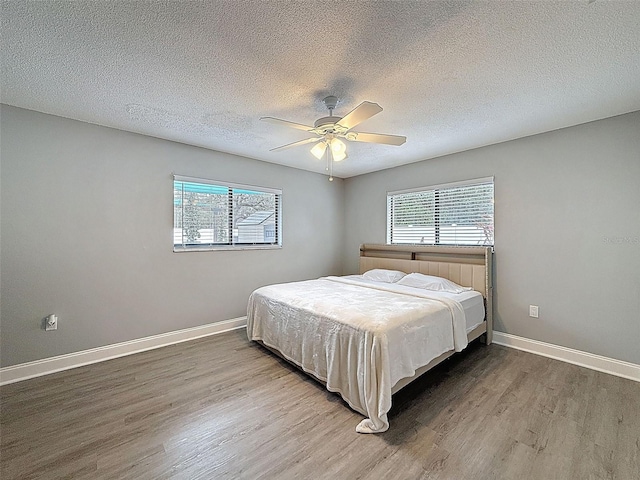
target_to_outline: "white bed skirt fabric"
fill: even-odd
[[[467,346],[465,315],[462,306],[454,300],[440,298],[431,299],[428,292],[390,284],[376,284],[338,277],[326,277],[321,279],[262,287],[251,294],[248,304],[247,321],[247,333],[250,340],[259,340],[278,351],[287,359],[325,383],[328,390],[339,393],[352,408],[368,417],[355,428],[359,433],[379,433],[389,429],[387,415],[391,407],[391,388],[400,379],[414,375],[415,371],[443,353],[452,350],[460,351]]]

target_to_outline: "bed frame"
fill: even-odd
[[[493,247],[473,247],[364,244],[360,246],[360,274],[375,268],[395,269],[408,273],[421,273],[443,277],[465,287],[471,287],[482,294],[485,300],[486,321],[467,334],[469,342],[482,336],[487,346],[492,340],[492,325],[493,315],[492,296],[493,290],[492,277]],[[434,359],[428,364],[418,369],[413,376],[401,379],[391,389],[394,394],[417,378],[455,353],[452,349]],[[278,350],[265,345],[262,341],[257,341],[264,347],[286,360]]]
[[[446,278],[462,286],[470,287],[482,294],[485,300],[486,321],[468,333],[468,340],[472,341],[482,336],[487,346],[492,340],[493,308],[492,296],[493,292],[493,247],[428,246],[416,245],[398,245],[364,244],[360,246],[360,274],[375,268],[399,270],[408,273],[421,273]],[[414,376],[401,379],[392,388],[392,393],[395,393],[421,375],[452,355],[455,351],[449,351],[436,358],[426,365],[417,370]]]

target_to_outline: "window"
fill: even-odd
[[[174,251],[261,248],[277,248],[281,246],[281,190],[220,182],[179,176],[174,176]]]
[[[494,189],[493,178],[485,178],[462,182],[387,193],[387,244],[465,245],[494,245]]]

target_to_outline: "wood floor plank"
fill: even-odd
[[[250,341],[242,330],[205,338],[0,387],[0,475],[3,480],[74,478],[98,480],[219,479],[467,479],[640,479],[640,384],[496,345],[473,344],[394,396],[389,431],[378,435],[357,435],[355,427],[363,417],[350,409],[342,399],[294,367]]]

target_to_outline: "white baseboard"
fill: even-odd
[[[0,368],[0,385],[8,384],[78,367],[166,346],[221,333],[246,326],[246,316],[215,323],[171,332],[86,350],[2,368]]]
[[[635,364],[593,354],[547,343],[529,339],[505,333],[493,331],[493,340],[494,343],[558,360],[628,379],[640,382],[640,365]]]
[[[239,317],[234,319],[157,335],[40,360],[12,366],[0,368],[0,385],[8,384],[78,367],[187,341],[245,327],[247,317]],[[494,343],[588,368],[621,377],[640,382],[640,365],[622,361],[585,352],[500,332],[493,332]]]

